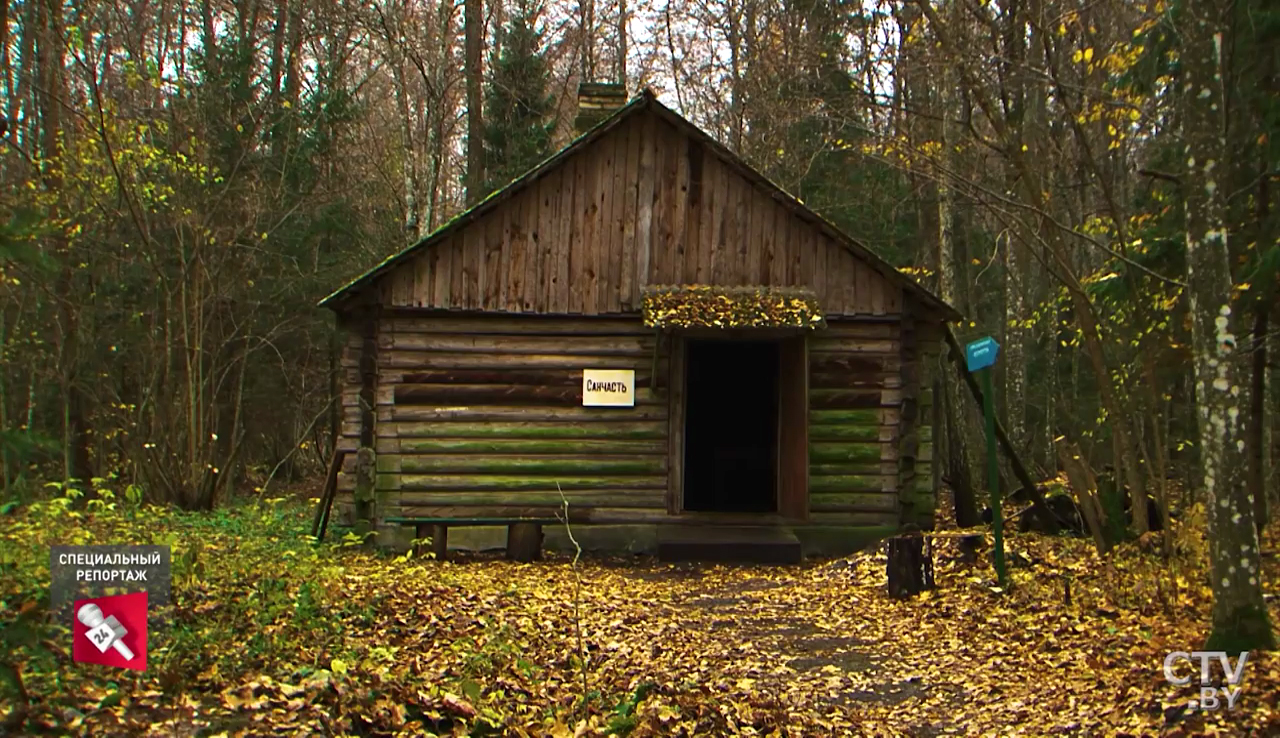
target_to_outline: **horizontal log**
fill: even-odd
[[[401,313],[383,316],[380,326],[381,332],[408,333],[416,332],[439,333],[464,333],[521,336],[530,334],[541,335],[559,334],[573,336],[596,335],[654,335],[654,329],[645,327],[639,317],[625,319],[582,317],[569,318],[525,315],[507,316],[492,314],[481,315],[417,314]]]
[[[895,425],[899,422],[900,410],[896,408],[864,409],[810,409],[810,425]]]
[[[457,422],[397,422],[395,430],[399,438],[485,438],[534,439],[592,439],[599,440],[616,439],[621,440],[666,439],[669,425],[665,420],[632,420],[632,415],[621,421],[605,422],[585,422],[581,420],[534,420],[519,422],[502,422],[497,415],[493,421],[485,422],[485,418],[467,414]],[[609,412],[612,408],[590,408]]]
[[[898,461],[880,461],[878,462],[828,463],[809,464],[809,473],[811,478],[821,476],[872,475],[892,475],[898,473]]]
[[[537,386],[560,387],[581,387],[583,375],[581,370],[531,369],[461,369],[436,369],[403,373],[399,382],[406,384],[481,385]],[[650,387],[651,372],[647,370],[642,372],[636,371],[636,387]]]
[[[810,500],[810,509],[815,512],[894,511],[898,505],[898,497],[891,493],[880,493],[874,492],[852,493],[841,492],[839,493],[812,493]]]
[[[811,442],[809,448],[809,455],[810,463],[862,463],[879,462],[883,459],[886,450],[885,444],[875,443],[845,443]]]
[[[571,386],[488,385],[426,384],[403,384],[380,387],[378,393],[378,404],[415,405],[444,405],[551,406],[582,406],[583,395],[581,382]],[[634,390],[635,405],[667,405],[667,396],[660,396],[650,388],[642,387]],[[596,412],[615,410],[619,408],[593,407]]]
[[[582,400],[582,385],[573,386],[483,385],[409,384],[400,384],[393,387],[394,404],[399,405],[424,404],[433,405],[452,403],[458,404],[529,405],[580,405]]]
[[[506,491],[555,490],[558,485],[561,490],[616,489],[620,488],[637,489],[667,489],[667,475],[645,477],[627,476],[509,476],[471,474],[465,475],[437,475],[402,473],[378,474],[378,488],[391,490],[454,491]]]
[[[461,493],[453,492],[402,492],[398,516],[410,517],[402,512],[410,507],[481,506],[500,508],[544,508],[550,513],[547,517],[555,518],[563,509],[563,500],[568,500],[571,511],[576,506],[624,507],[650,509],[665,507],[665,496],[661,491],[616,489],[601,491],[566,490],[563,496],[555,488],[548,490],[535,490],[516,492]],[[517,517],[509,513],[503,513],[500,517]]]
[[[851,425],[811,425],[809,431],[810,440],[881,442],[892,442],[896,437],[896,426],[871,425],[867,426]]]
[[[634,356],[653,355],[654,337],[557,335],[537,336],[503,336],[464,334],[391,333],[380,335],[378,344],[380,351],[399,350],[434,352],[498,354],[505,355],[551,354],[605,356]]]
[[[606,369],[651,369],[652,353],[633,356],[605,355],[574,355],[559,353],[551,350],[543,354],[461,353],[455,352],[440,353],[423,351],[381,350],[378,356],[379,370],[420,370],[428,368],[484,368],[517,369],[558,368],[580,370],[585,368]],[[660,372],[666,361],[660,360]]]
[[[823,353],[811,342],[809,366],[811,373],[836,373],[856,376],[894,373],[900,372],[901,362],[897,356],[868,356],[843,353]]]
[[[485,374],[492,372],[548,372],[551,386],[566,386],[571,383],[580,383],[584,369],[602,368],[594,365],[587,367],[565,367],[525,368],[500,365],[494,367],[480,368],[466,367],[438,369],[430,357],[424,354],[421,363],[413,367],[379,368],[377,382],[381,387],[405,383],[486,384],[497,383],[486,381],[491,378]],[[621,367],[635,371],[637,385],[641,387],[652,386],[652,363],[640,362],[645,365],[640,370],[632,366]],[[666,361],[662,360],[659,365],[660,384],[665,384],[667,375]],[[460,381],[454,382],[445,374],[455,372],[474,372],[474,375],[457,375]],[[527,381],[526,377],[515,377],[511,384],[540,384],[541,382]],[[349,374],[346,381],[350,384],[360,382],[358,374]],[[353,395],[353,399],[347,404],[351,407],[358,407],[358,395]]]
[[[898,340],[884,339],[845,338],[816,336],[811,339],[810,350],[818,352],[831,353],[878,354],[886,355],[899,353],[901,349],[901,344]]]
[[[896,492],[898,481],[896,475],[841,475],[839,476],[816,476],[810,478],[810,488],[811,494],[845,492]]]
[[[874,373],[858,374],[838,372],[811,373],[809,381],[810,390],[829,389],[899,389],[902,385],[901,377],[895,374]]]
[[[810,407],[816,409],[867,409],[879,407],[898,405],[901,401],[901,391],[896,389],[863,390],[853,389],[838,390],[824,389],[810,390]]]
[[[599,506],[593,507],[570,501],[568,518],[571,524],[654,524],[683,522],[685,517],[669,515],[663,506],[655,506],[652,498],[630,497],[625,506],[607,507]],[[397,515],[408,517],[503,518],[517,517],[528,518],[561,519],[563,512],[562,504],[558,502],[554,505],[534,506],[521,505],[441,506],[417,503],[400,507]]]
[[[534,421],[538,422],[559,421],[570,423],[611,423],[623,421],[665,421],[668,415],[667,404],[641,405],[632,408],[622,407],[610,408],[577,406],[555,407],[503,406],[470,406],[454,404],[438,406],[387,406],[378,408],[378,420],[383,423],[394,421],[450,421],[469,422]]]
[[[581,439],[485,440],[461,438],[396,438],[396,450],[405,454],[461,454],[530,455],[545,454],[568,455],[665,455],[668,451],[666,440],[585,440]]]
[[[718,526],[779,525],[780,521],[757,514],[736,515],[716,512],[712,522],[706,514],[696,513],[669,514],[654,501],[662,499],[657,494],[647,498],[630,497],[625,507],[584,506],[571,500],[568,515],[570,524],[649,524],[704,525],[710,530]],[[435,505],[428,503],[413,502],[394,509],[387,516],[472,519],[521,517],[526,518],[559,519],[563,510],[561,504],[539,506],[515,505]],[[806,524],[786,520],[787,527],[802,528],[808,525],[897,526],[896,511],[877,510],[864,512],[838,512],[818,511],[811,514]]]
[[[898,522],[897,511],[834,512],[823,510],[821,511],[811,511],[808,523],[813,526],[892,527],[896,528]]]
[[[402,455],[394,457],[382,456],[378,460],[395,459],[399,461],[399,471],[406,473],[445,474],[520,475],[607,475],[620,476],[625,475],[650,476],[666,474],[666,456],[630,457],[590,457],[584,458],[503,456],[489,455],[470,456],[442,455]]]
[[[814,336],[814,340],[823,340],[829,338],[894,339],[900,334],[900,322],[896,320],[876,321],[842,321],[837,318],[828,321],[826,327]]]

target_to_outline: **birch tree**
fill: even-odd
[[[1246,484],[1246,430],[1241,391],[1246,375],[1241,339],[1247,331],[1243,311],[1234,308],[1225,189],[1218,184],[1226,167],[1228,112],[1223,70],[1230,4],[1219,0],[1187,0],[1181,31],[1183,75],[1179,88],[1183,129],[1187,272],[1202,480],[1207,498],[1213,594],[1212,629],[1205,648],[1229,652],[1275,647],[1276,641],[1262,595],[1259,542],[1254,522],[1254,502]]]

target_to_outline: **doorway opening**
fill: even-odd
[[[779,350],[777,341],[704,340],[687,342],[685,403],[684,510],[692,511],[737,512],[777,512],[777,495]]]

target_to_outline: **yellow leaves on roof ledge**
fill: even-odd
[[[825,327],[825,320],[815,292],[806,288],[761,286],[725,287],[696,285],[647,286],[642,303],[643,318],[645,326],[664,329],[681,328],[779,328],[816,329]]]

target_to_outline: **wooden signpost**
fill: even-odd
[[[998,356],[999,345],[992,337],[986,337],[967,344],[965,352],[967,370],[976,375],[982,385],[987,453],[988,481],[992,518],[994,545],[993,560],[999,585],[1003,588],[1008,584],[1003,538],[1002,496],[999,489],[999,472],[996,447],[994,396],[994,383],[992,377],[992,368]]]

